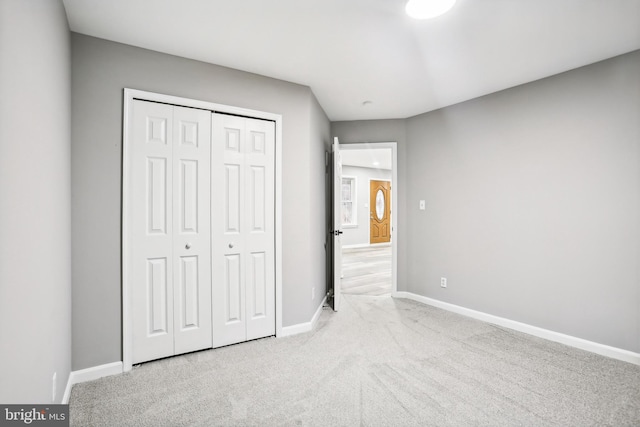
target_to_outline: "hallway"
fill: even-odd
[[[391,278],[392,268],[392,248],[389,244],[385,246],[376,246],[361,248],[343,248],[342,253],[342,291],[344,294],[367,295],[373,296],[390,295],[392,290],[392,282]]]

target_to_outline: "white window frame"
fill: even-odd
[[[349,179],[353,181],[352,194],[352,198],[350,202],[352,203],[352,216],[353,222],[346,224],[342,222],[342,228],[356,228],[358,225],[357,207],[358,191],[358,181],[356,176],[346,175],[342,175],[343,182],[341,184],[341,191],[342,189],[342,185],[345,179]],[[342,199],[342,191],[341,193],[341,210],[344,202]]]

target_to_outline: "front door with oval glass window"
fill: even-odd
[[[391,212],[390,208],[391,198],[391,183],[387,181],[370,180],[370,244],[390,242],[391,236],[391,222],[390,218]]]

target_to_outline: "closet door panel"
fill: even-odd
[[[212,347],[211,310],[210,193],[210,166],[211,112],[183,107],[174,107],[173,182],[174,193],[173,206],[174,232],[173,236],[174,272],[174,309],[175,353],[178,354]]]
[[[213,114],[212,177],[213,304],[214,318],[213,327],[214,347],[267,336],[275,335],[275,278],[274,255],[275,251],[274,186],[275,127],[273,122],[218,114]]]
[[[212,238],[213,346],[217,347],[246,341],[246,329],[245,248],[245,220],[246,198],[244,193],[245,183],[245,157],[243,153],[245,146],[244,118],[213,113],[212,164],[211,199],[212,213]]]
[[[245,272],[247,291],[247,340],[275,335],[275,217],[275,174],[274,170],[275,142],[275,126],[273,122],[255,119],[245,119],[245,127],[247,140],[245,154],[245,165],[247,209],[244,217],[246,246],[248,260]]]
[[[171,355],[174,349],[173,300],[172,282],[173,274],[172,242],[173,230],[173,211],[171,205],[173,194],[172,179],[172,166],[173,110],[171,106],[136,100],[133,107],[133,144],[131,148],[133,205],[132,210],[132,259],[131,263],[133,280],[132,292],[133,364]]]
[[[132,263],[134,283],[132,287],[133,363],[141,362],[211,347],[210,184],[210,112],[143,101],[134,101],[133,122],[132,162],[133,220]]]

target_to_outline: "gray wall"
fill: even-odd
[[[405,291],[407,280],[407,263],[406,242],[410,231],[408,227],[406,197],[408,185],[407,176],[407,154],[406,121],[402,119],[391,119],[387,120],[331,122],[332,137],[337,136],[341,144],[358,143],[391,142],[397,142],[397,174],[398,180],[394,192],[398,198],[398,229],[395,234],[398,238],[397,269],[397,281],[398,291]]]
[[[342,230],[344,234],[341,239],[343,247],[354,245],[368,245],[370,242],[370,202],[369,198],[370,194],[370,179],[387,180],[392,181],[392,175],[390,170],[383,170],[379,169],[349,166],[343,164],[342,175],[356,177],[356,206],[357,226],[343,226]]]
[[[385,120],[332,123],[332,131],[342,142],[399,141],[400,218],[399,289],[569,335],[636,352],[640,351],[640,116],[640,50],[619,57],[457,105],[404,120]],[[448,288],[440,288],[440,277],[448,277]],[[418,210],[419,200],[426,200],[426,211]]]
[[[308,87],[77,34],[72,34],[72,112],[73,116],[72,139],[73,339],[73,370],[81,369],[121,360],[121,198],[122,110],[123,88],[132,88],[282,114],[283,120],[283,326],[309,322],[315,310],[311,301],[311,287],[317,284],[324,287],[324,231],[311,230],[310,220],[318,215],[313,209],[324,202],[324,159],[316,160],[317,152],[323,152],[329,122]]]
[[[640,351],[640,203],[640,51],[407,120],[408,158],[407,162],[408,198],[408,291],[577,337],[636,352]],[[448,289],[439,288],[440,276],[448,277]],[[426,199],[426,211],[417,210],[419,199]]]
[[[71,357],[70,188],[70,41],[65,11],[60,1],[42,0],[1,0],[0,6],[0,144],[0,403],[52,403],[52,375],[57,372],[56,402],[61,402],[69,374]]]

